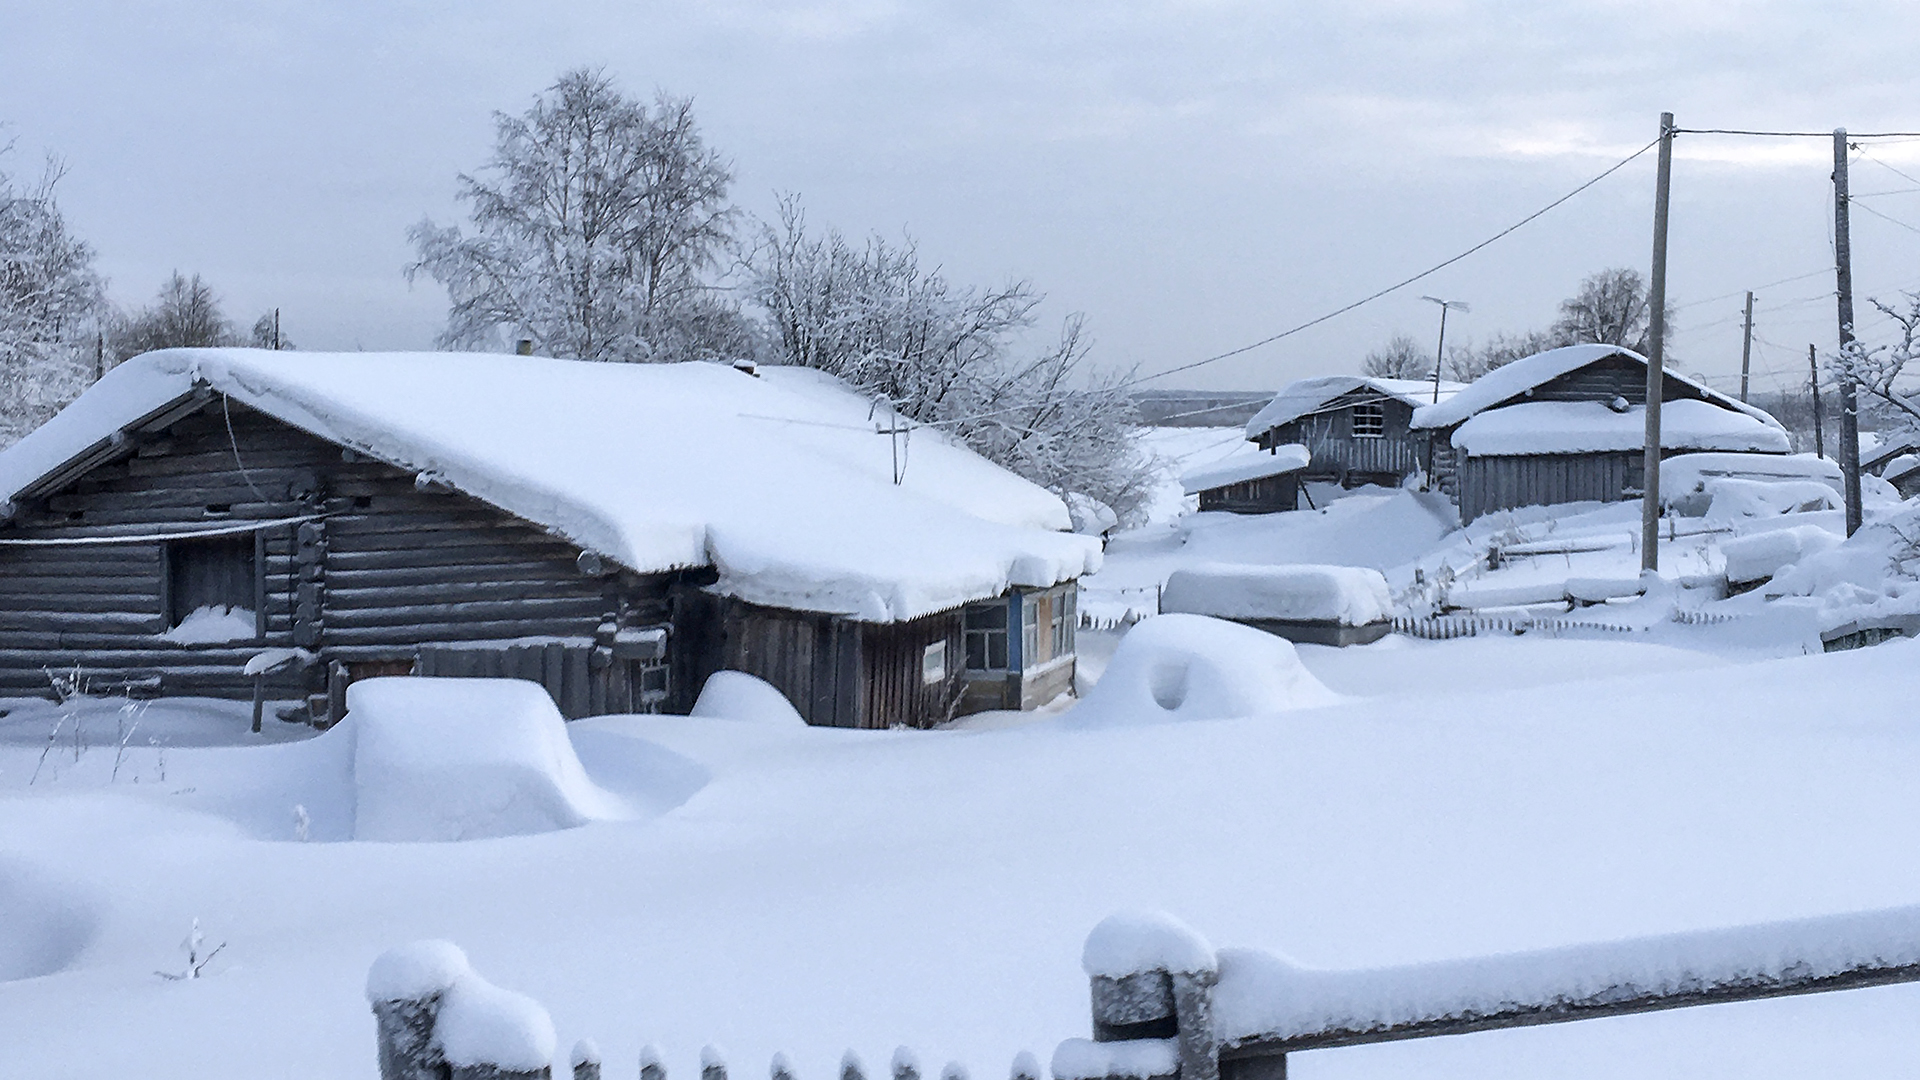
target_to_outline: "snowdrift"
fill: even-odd
[[[355,806],[354,839],[366,841],[454,841],[551,831],[631,815],[626,805],[591,781],[569,741],[565,724],[543,687],[527,681],[502,679],[437,679],[400,676],[366,679],[349,686],[346,721],[352,739]]]
[[[1131,628],[1116,649],[1098,683],[1062,719],[1072,727],[1098,727],[1249,716],[1334,703],[1341,699],[1306,671],[1290,641],[1235,623],[1193,614],[1165,614],[1146,619]]]
[[[1253,565],[1207,564],[1177,570],[1169,576],[1161,597],[1162,611],[1236,619],[1327,622],[1345,626],[1360,626],[1386,619],[1392,601],[1386,580],[1378,570],[1360,567],[1328,565]]]
[[[1829,530],[1815,525],[1799,525],[1730,538],[1721,544],[1728,582],[1739,584],[1766,580],[1783,568],[1807,556],[1831,550],[1840,544],[1842,538]]]
[[[692,717],[713,717],[789,726],[805,726],[804,720],[786,697],[776,688],[764,680],[743,672],[724,670],[710,675],[690,712]]]

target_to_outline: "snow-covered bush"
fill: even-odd
[[[1839,545],[1842,538],[1829,530],[1813,525],[1801,525],[1757,532],[1728,539],[1721,544],[1728,581],[1737,584],[1761,581],[1771,577],[1783,567],[1800,561],[1803,557],[1827,551]]]
[[[1304,668],[1289,640],[1234,623],[1192,614],[1166,614],[1145,619],[1132,627],[1118,645],[1099,681],[1063,719],[1072,726],[1093,727],[1248,716],[1333,703],[1339,698]]]
[[[628,817],[628,807],[592,782],[575,753],[560,715],[543,687],[525,680],[384,677],[361,680],[348,687],[345,737],[352,738],[356,839],[382,841],[452,841],[549,831],[577,826],[592,820]]]

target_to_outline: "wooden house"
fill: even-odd
[[[1369,483],[1397,487],[1411,475],[1427,469],[1428,440],[1424,433],[1417,433],[1410,427],[1414,410],[1423,404],[1449,400],[1463,387],[1458,383],[1348,376],[1331,376],[1298,380],[1285,388],[1246,425],[1247,438],[1266,450],[1297,444],[1307,449],[1310,462],[1295,474],[1297,481],[1333,482],[1349,488]]]
[[[686,711],[711,672],[731,668],[768,679],[813,723],[850,727],[927,726],[982,704],[1021,708],[1072,682],[1075,578],[1098,563],[1098,539],[1071,535],[1062,501],[931,431],[914,431],[904,472],[864,398],[816,371],[761,368],[756,376],[717,364],[623,365],[470,354],[319,354],[241,350],[170,350],[130,360],[0,459],[0,696],[47,692],[49,673],[77,673],[93,690],[245,698],[300,702],[318,723],[340,717],[346,684],[368,675],[517,676],[543,683],[567,717],[626,711]],[[973,656],[975,635],[996,633],[1005,646]]]
[[[1198,495],[1198,510],[1250,514],[1297,510],[1300,493],[1299,473],[1308,465],[1309,454],[1305,447],[1293,443],[1260,450],[1246,446],[1222,460],[1189,470],[1181,476],[1184,494]]]
[[[1505,508],[1584,501],[1613,501],[1638,498],[1642,493],[1647,361],[1637,353],[1617,346],[1588,344],[1553,349],[1491,371],[1447,401],[1418,408],[1412,420],[1413,429],[1429,439],[1434,483],[1456,501],[1463,522]],[[1662,373],[1662,452],[1729,451],[1785,454],[1791,448],[1784,428],[1767,413],[1670,371]]]

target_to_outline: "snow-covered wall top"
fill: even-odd
[[[1453,445],[1471,456],[1496,456],[1585,453],[1638,450],[1645,444],[1645,406],[1631,406],[1619,412],[1600,402],[1541,401],[1516,404],[1488,410],[1471,417],[1452,434]],[[1743,451],[1784,454],[1791,450],[1787,434],[1776,425],[1769,425],[1749,415],[1702,401],[1687,399],[1662,403],[1661,442],[1665,450]]]
[[[1413,428],[1447,428],[1570,372],[1611,356],[1620,356],[1646,365],[1646,357],[1622,347],[1602,344],[1580,344],[1553,349],[1512,362],[1485,374],[1451,398],[1416,408],[1412,423]],[[1764,411],[1728,397],[1678,373],[1667,371],[1666,376],[1693,388],[1723,408],[1737,411],[1778,430],[1778,422]]]
[[[1271,452],[1257,450],[1249,445],[1255,452],[1235,455],[1221,461],[1181,474],[1183,493],[1190,494],[1231,484],[1270,477],[1304,469],[1311,460],[1311,453],[1301,444],[1287,444],[1276,448]]]
[[[1317,410],[1333,400],[1356,390],[1370,390],[1383,397],[1393,398],[1417,407],[1434,403],[1436,386],[1432,380],[1390,379],[1348,375],[1318,377],[1295,381],[1282,389],[1275,398],[1249,421],[1245,430],[1251,439],[1274,427],[1281,426]],[[1442,380],[1439,384],[1438,402],[1444,403],[1466,388],[1464,384]]]
[[[630,365],[460,353],[333,354],[214,349],[160,351],[119,366],[52,420],[0,455],[0,490],[9,498],[120,428],[191,391],[197,382],[302,429],[400,467],[425,473],[643,573],[711,564],[720,573],[716,591],[760,604],[846,615],[872,622],[905,620],[1004,592],[1009,585],[1045,587],[1098,569],[1099,540],[1070,534],[1068,510],[1057,496],[987,461],[935,430],[917,429],[899,441],[902,483],[894,484],[895,448],[867,399],[819,371],[762,367],[758,378],[716,364]]]

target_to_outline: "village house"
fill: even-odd
[[[153,352],[117,367],[67,409],[0,457],[0,695],[47,694],[50,673],[105,691],[293,701],[318,724],[338,719],[350,681],[383,674],[523,677],[543,684],[567,717],[627,711],[686,711],[712,671],[738,669],[775,684],[810,723],[850,727],[927,726],[978,708],[1031,708],[1072,686],[1076,579],[1099,565],[1099,539],[1072,535],[1062,500],[928,429],[887,435],[867,399],[817,371],[761,368],[757,374],[715,364],[627,365],[474,354],[324,354],[225,349]]]
[[[1310,457],[1305,447],[1287,443],[1256,451],[1232,454],[1224,460],[1186,471],[1181,477],[1184,495],[1198,495],[1198,510],[1244,514],[1260,514],[1297,509],[1301,491],[1298,475],[1307,467]]]
[[[1287,385],[1246,425],[1246,437],[1267,451],[1291,444],[1305,447],[1310,459],[1294,476],[1298,482],[1319,481],[1354,487],[1369,484],[1400,486],[1410,475],[1428,470],[1426,435],[1410,428],[1415,408],[1449,400],[1464,387],[1449,381],[1391,379],[1344,375],[1303,379]]]
[[[1417,408],[1411,422],[1415,435],[1429,440],[1428,458],[1433,482],[1456,501],[1463,522],[1491,512],[1521,506],[1639,498],[1642,492],[1647,360],[1635,352],[1613,345],[1585,344],[1549,350],[1493,370],[1447,400]],[[1665,455],[1714,450],[1782,454],[1791,450],[1786,430],[1769,414],[1668,370],[1663,373],[1661,446]]]

